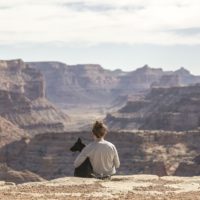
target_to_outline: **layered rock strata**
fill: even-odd
[[[0,105],[1,103],[0,112],[0,116],[8,120],[20,128],[32,134],[34,134],[51,131],[64,131],[66,125],[69,120],[69,117],[51,103],[45,98],[45,85],[44,81],[43,76],[39,70],[32,68],[27,64],[22,61],[21,59],[16,60],[0,61]]]
[[[29,62],[28,64],[33,68],[39,70],[44,76],[46,84],[46,94],[48,99],[62,107],[67,107],[80,105],[87,106],[88,104],[96,106],[113,106],[113,101],[121,96],[134,95],[144,93],[153,87],[161,87],[168,88],[174,86],[187,86],[193,84],[200,83],[200,77],[190,74],[190,72],[183,68],[176,71],[164,71],[160,68],[157,69],[151,68],[147,65],[130,72],[124,72],[120,70],[111,71],[103,68],[99,65],[92,64],[70,65],[58,62]]]
[[[130,101],[122,108],[117,112],[108,114],[105,120],[109,127],[114,130],[119,130],[123,129],[128,130],[136,129],[157,130],[172,130],[177,131],[198,129],[200,126],[200,85],[194,85],[196,86],[181,87],[165,88],[160,88],[154,89],[142,99],[135,101]]]
[[[200,139],[200,135],[198,131],[190,132],[178,132],[180,133],[172,132],[139,131],[137,132],[112,132],[107,135],[107,139],[116,145],[119,153],[121,164],[120,168],[117,170],[118,174],[155,174],[161,176],[175,174],[182,162],[191,163],[200,153],[200,149],[199,145]],[[37,135],[31,139],[25,139],[9,144],[0,150],[0,162],[7,163],[8,166],[19,171],[24,170],[28,170],[46,179],[50,179],[58,177],[69,176],[73,176],[74,170],[73,163],[77,155],[70,151],[70,147],[74,144],[78,137],[81,137],[87,145],[91,140],[91,135],[87,132],[74,132],[70,133],[49,133]],[[199,172],[191,169],[191,175],[200,175]],[[187,175],[185,171],[183,170],[178,174],[182,176]]]
[[[43,75],[37,70],[30,67],[20,59],[16,60],[0,60],[0,89],[23,94],[28,98],[32,100],[39,98],[44,97],[44,90],[45,92],[44,84]]]
[[[69,106],[72,105],[77,105],[82,104],[87,105],[88,103],[98,105],[103,105],[107,104],[112,101],[113,97],[111,96],[114,95],[112,90],[117,87],[118,81],[118,75],[124,74],[121,71],[113,73],[112,71],[103,69],[100,65],[94,65],[90,64],[86,65],[72,65],[70,66],[63,63],[55,62],[33,62],[28,64],[32,67],[41,71],[45,78],[46,84],[46,92],[47,98],[56,103],[62,106],[63,105]]]
[[[8,182],[12,182],[17,184],[29,182],[34,182],[45,181],[45,179],[41,178],[39,175],[35,174],[34,173],[27,170],[21,171],[17,171],[12,169],[5,164],[3,163],[4,164],[0,164],[0,180]]]
[[[34,134],[46,132],[51,131],[63,131],[65,130],[65,126],[69,120],[69,119],[70,118],[57,108],[54,105],[44,98],[38,98],[34,100],[31,100],[24,96],[23,94],[5,91],[0,90],[0,101],[1,105],[3,105],[0,109],[0,115],[14,124],[20,128],[26,131],[32,135]]]
[[[12,142],[22,139],[24,137],[28,137],[28,133],[27,135],[22,129],[20,129],[9,121],[1,117],[0,118],[0,148]]]

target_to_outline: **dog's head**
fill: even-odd
[[[79,137],[78,139],[74,145],[69,149],[73,152],[79,151],[80,153],[85,146],[85,144],[83,144],[81,139]]]

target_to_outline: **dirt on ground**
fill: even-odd
[[[113,176],[111,180],[104,180],[92,179],[69,177],[61,178],[50,181],[38,182],[34,182],[22,184],[15,185],[14,183],[1,181],[0,184],[0,199],[5,200],[74,200],[97,200],[110,199],[114,200],[118,199],[135,200],[200,200],[200,177],[160,177],[152,175],[134,175],[132,176]]]

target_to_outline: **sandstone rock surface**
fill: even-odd
[[[37,69],[32,68],[27,64],[20,59],[16,60],[11,60],[5,61],[1,60],[0,63],[0,116],[8,120],[15,125],[20,128],[31,134],[31,135],[44,132],[53,131],[63,131],[65,128],[65,126],[69,120],[69,117],[59,109],[57,108],[45,98],[45,85],[44,81],[43,76]]]
[[[28,137],[28,133],[27,135],[22,129],[20,129],[9,121],[1,117],[0,118],[0,148],[12,142],[22,139],[24,137]]]
[[[58,62],[31,62],[27,63],[34,68],[41,71],[45,78],[46,86],[46,95],[48,99],[62,107],[69,107],[73,105],[77,106],[78,105],[87,106],[87,104],[106,107],[111,106],[113,101],[121,96],[132,95],[143,92],[144,94],[148,90],[153,87],[185,86],[197,83],[200,83],[200,77],[192,75],[192,74],[183,68],[173,72],[171,71],[164,71],[160,68],[157,69],[151,68],[147,65],[130,72],[124,72],[120,70],[111,71],[103,68],[99,65],[92,64],[70,65]]]
[[[179,132],[179,133],[167,131],[136,131],[134,132],[111,132],[107,135],[107,139],[116,145],[120,157],[121,165],[117,172],[117,173],[122,175],[135,174],[153,174],[161,176],[174,175],[179,166],[183,162],[190,164],[200,153],[200,149],[199,145],[200,141],[200,136],[199,131],[187,132]],[[71,152],[70,148],[79,137],[81,137],[86,145],[93,140],[89,132],[67,132],[65,133],[49,133],[36,135],[34,138],[27,139],[23,139],[17,142],[11,143],[2,148],[0,152],[0,162],[7,163],[8,166],[19,171],[28,170],[46,179],[51,179],[66,176],[73,176],[74,170],[73,163],[77,155]],[[199,175],[199,173],[191,168],[190,176]],[[187,176],[186,171],[183,170],[178,174],[182,176]]]
[[[94,179],[84,179],[71,177],[67,177],[50,181],[45,181],[38,183],[29,183],[16,185],[11,185],[4,182],[0,182],[0,198],[6,200],[14,200],[12,199],[21,200],[62,200],[66,199],[71,200],[76,200],[81,199],[86,200],[93,199],[97,200],[110,199],[114,200],[120,199],[133,200],[131,199],[140,200],[153,200],[157,199],[162,200],[186,200],[190,199],[195,200],[199,200],[200,190],[199,186],[200,182],[200,178],[198,177],[187,178],[171,177],[161,177],[145,175],[136,175],[132,176],[115,176],[110,180],[105,180],[105,181]]]
[[[6,166],[8,165],[1,163],[0,164],[0,180],[2,180],[8,182],[13,182],[17,184],[21,183],[30,182],[37,182],[46,180],[42,178],[39,175],[35,174],[34,173],[27,170],[21,171],[17,171],[12,169]]]
[[[44,90],[45,92],[44,86],[44,82],[42,74],[38,70],[31,68],[24,62],[20,59],[15,59],[17,60],[0,60],[0,89],[4,90],[23,94],[28,98],[31,100],[38,99],[36,98],[44,97]]]
[[[118,76],[124,73],[118,71],[113,73],[112,71],[103,69],[100,65],[91,64],[81,65],[67,65],[63,63],[55,62],[33,62],[28,64],[32,67],[41,71],[45,78],[46,84],[46,92],[47,98],[53,102],[65,107],[66,106],[81,104],[87,105],[88,103],[92,104],[105,105],[112,101],[112,95],[114,95],[112,90],[117,87],[118,83]]]
[[[54,106],[54,105],[44,98],[38,98],[34,100],[29,99],[22,94],[5,91],[0,91],[0,101],[3,106],[0,109],[0,115],[28,133],[32,135],[45,132],[52,131],[64,131],[67,123],[71,119],[59,109]]]
[[[105,120],[109,127],[114,130],[119,130],[123,129],[128,130],[136,129],[155,130],[167,130],[178,131],[198,129],[200,126],[200,85],[196,85],[192,86],[183,87],[161,88],[156,88],[152,89],[150,93],[146,95],[143,99],[136,101],[130,101],[122,108],[117,112],[108,114]]]

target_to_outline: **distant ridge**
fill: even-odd
[[[171,87],[192,85],[200,82],[200,76],[193,76],[188,70],[181,68],[175,71],[164,71],[160,68],[152,68],[147,65],[130,72],[124,72],[121,70],[108,70],[97,64],[87,64],[69,65],[59,62],[28,62],[28,65],[35,69],[39,70],[44,76],[46,85],[46,97],[61,107],[68,107],[72,105],[78,105],[87,106],[88,104],[93,105],[112,106],[112,102],[121,96],[132,95],[143,92],[145,92],[153,87],[162,87],[166,88]]]
[[[1,116],[12,123],[19,128],[24,129],[27,133],[34,134],[50,131],[63,131],[65,127],[65,124],[69,121],[69,117],[51,103],[45,98],[45,84],[44,80],[43,75],[39,70],[32,68],[26,63],[19,59],[14,60],[0,60],[0,105],[1,103],[0,112],[0,116]]]
[[[193,86],[178,87],[164,88],[153,88],[143,99],[128,101],[126,105],[114,113],[108,114],[105,120],[108,125],[110,129],[119,130],[123,129],[128,130],[138,129],[151,130],[166,130],[177,131],[194,130],[200,128],[200,85],[198,84]]]

